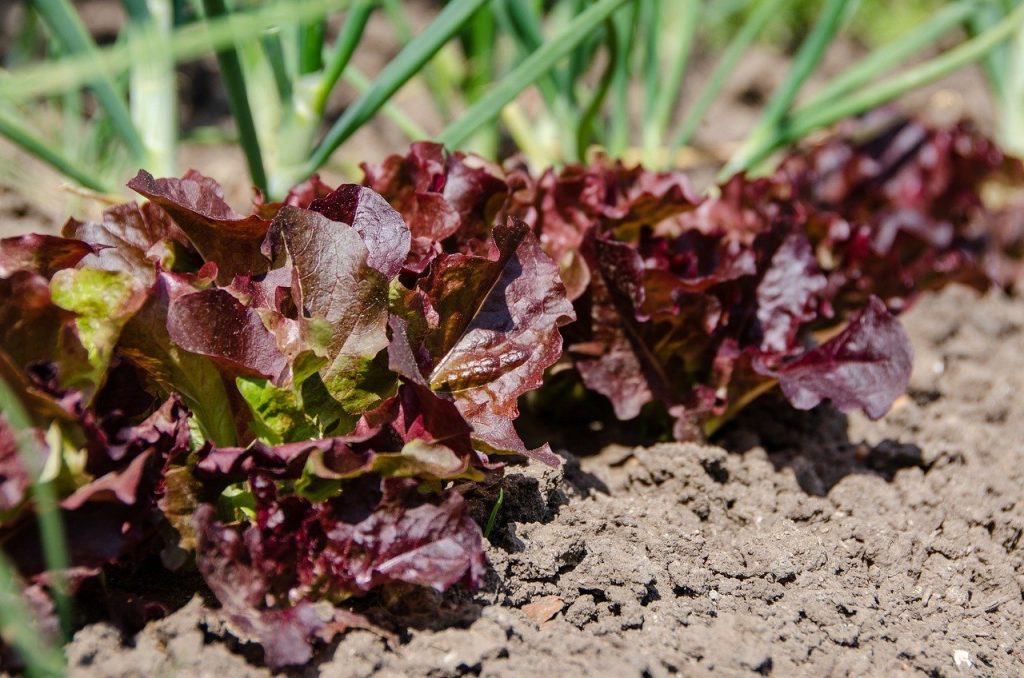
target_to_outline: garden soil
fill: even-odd
[[[666,444],[634,448],[610,444],[595,456],[577,457],[565,449],[563,468],[515,467],[506,478],[506,495],[487,549],[491,569],[478,592],[416,593],[373,600],[367,614],[398,632],[390,641],[369,631],[352,631],[319,653],[315,662],[295,675],[348,676],[488,676],[845,675],[1016,676],[1024,673],[1024,302],[995,293],[983,297],[962,288],[923,299],[904,319],[916,351],[911,389],[888,416],[876,423],[824,407],[800,414],[770,400],[757,404],[721,434],[716,445]],[[80,629],[68,648],[72,676],[265,676],[258,647],[239,638],[198,595],[180,609],[128,639],[103,622]]]

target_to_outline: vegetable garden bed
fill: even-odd
[[[66,0],[37,0],[32,11],[64,58],[0,78],[0,134],[81,185],[85,199],[107,205],[101,216],[68,219],[59,234],[0,238],[0,667],[35,675],[301,672],[414,675],[761,673],[1019,672],[1020,606],[1021,355],[1024,321],[1016,293],[1024,267],[1024,165],[968,122],[938,126],[875,107],[980,58],[1000,103],[999,138],[1017,149],[1019,89],[1010,56],[1024,41],[1024,5],[987,12],[968,0],[954,2],[799,100],[797,96],[855,5],[825,0],[753,129],[704,191],[670,162],[695,133],[734,64],[781,3],[765,0],[737,13],[739,28],[676,131],[669,130],[699,19],[726,21],[697,1],[663,14],[660,2],[613,0],[548,6],[451,0],[421,32],[411,32],[400,3],[353,0],[331,45],[324,6],[310,0],[241,7],[222,2],[126,1],[132,35],[100,49]],[[235,212],[217,182],[196,171],[173,176],[178,125],[157,103],[175,92],[176,60],[214,50],[254,190],[251,208]],[[427,136],[390,101],[410,79],[422,79],[447,126],[399,154],[362,164],[358,184],[327,181],[315,172],[380,110],[413,138]],[[32,129],[14,107],[59,92],[64,119],[89,119],[93,141],[58,147]],[[408,44],[369,83],[348,62],[378,8]],[[960,25],[969,29],[963,42],[891,77],[884,71]],[[329,125],[328,97],[343,76],[363,93]],[[643,125],[631,131],[631,68],[643,76]],[[465,74],[443,73],[440,52],[458,43],[469,61]],[[114,184],[125,166],[138,167],[127,203]],[[546,109],[520,109],[519,93],[534,84]],[[144,47],[145,37],[169,41],[164,58]],[[632,37],[638,26],[657,38],[647,49]]]

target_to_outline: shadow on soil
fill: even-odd
[[[722,429],[710,442],[734,453],[742,453],[757,447],[765,449],[776,469],[792,467],[801,488],[810,495],[823,496],[844,477],[851,474],[872,474],[890,481],[899,469],[914,467],[927,469],[917,444],[887,439],[874,446],[850,439],[848,417],[827,404],[808,411],[795,410],[781,396],[769,394],[756,401]],[[670,440],[671,421],[654,411],[646,411],[638,418],[624,422],[616,420],[607,403],[592,399],[583,407],[561,413],[557,419],[545,412],[525,407],[521,421],[524,440],[532,447],[549,441],[553,449],[568,449],[578,456],[594,455],[609,445],[647,446]],[[576,484],[567,468],[567,479]]]
[[[912,443],[892,440],[885,440],[874,446],[848,438],[848,416],[829,406],[821,406],[809,411],[795,410],[779,397],[768,397],[760,400],[745,411],[713,441],[731,452],[741,453],[756,447],[764,448],[776,469],[792,468],[800,487],[809,494],[823,497],[840,480],[851,474],[872,474],[891,481],[897,471],[905,468],[918,467],[927,470],[920,447]]]

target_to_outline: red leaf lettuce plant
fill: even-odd
[[[501,455],[520,454],[557,464],[548,446],[527,450],[513,427],[519,395],[539,385],[544,372],[561,355],[560,327],[574,318],[556,269],[524,222],[510,216],[488,231],[474,253],[449,252],[407,223],[379,194],[355,184],[331,190],[315,180],[294,190],[281,204],[260,204],[249,217],[231,211],[214,181],[192,172],[181,179],[155,179],[142,171],[129,185],[150,201],[111,208],[100,223],[67,222],[63,238],[30,236],[0,242],[3,327],[0,346],[3,374],[35,416],[48,454],[38,464],[62,489],[61,512],[71,538],[72,582],[82,581],[107,565],[137,563],[142,553],[159,551],[168,567],[180,566],[186,551],[196,549],[198,567],[238,631],[259,640],[272,667],[309,660],[309,640],[363,621],[329,604],[396,582],[445,589],[458,581],[477,585],[485,572],[480,531],[454,483],[498,477]],[[34,516],[25,495],[30,476],[7,443],[2,446],[2,544],[26,578],[46,577],[34,538]]]
[[[704,199],[697,199],[682,172],[650,172],[599,157],[588,166],[574,165],[533,178],[517,168],[501,173],[490,167],[487,183],[503,178],[504,189],[487,189],[473,158],[444,155],[439,147],[420,143],[404,158],[391,158],[380,168],[367,168],[367,184],[384,193],[409,220],[429,203],[434,213],[462,214],[467,185],[474,185],[474,205],[503,202],[498,214],[520,217],[531,226],[546,252],[557,262],[578,320],[562,328],[567,354],[554,371],[570,370],[587,389],[609,398],[618,419],[633,419],[647,406],[668,410],[676,439],[709,435],[756,397],[777,385],[793,406],[806,410],[827,399],[842,410],[862,409],[872,419],[882,416],[906,387],[911,369],[911,348],[896,317],[922,292],[960,281],[983,291],[993,284],[1009,288],[1021,272],[1022,227],[1018,209],[988,209],[981,198],[1021,179],[1021,166],[964,123],[949,129],[935,129],[882,112],[848,125],[843,134],[791,153],[772,176],[754,179],[738,174]],[[469,213],[454,232],[454,245],[471,251],[479,240],[479,225]],[[547,406],[558,406],[555,397],[545,399],[545,386],[538,399]]]
[[[333,604],[394,583],[446,588],[458,582],[478,585],[485,571],[480,529],[468,514],[463,492],[500,476],[504,454],[558,463],[547,445],[529,450],[514,427],[521,395],[551,389],[544,372],[571,374],[610,402],[621,420],[658,407],[670,414],[679,439],[709,434],[750,401],[777,385],[795,407],[807,409],[823,400],[879,418],[906,387],[912,360],[907,338],[895,316],[921,291],[959,280],[975,286],[1008,285],[1019,275],[1024,234],[1014,212],[988,210],[982,190],[1020,177],[1020,166],[965,126],[936,131],[911,121],[869,120],[846,135],[794,153],[767,179],[733,178],[709,198],[696,199],[684,174],[651,172],[600,159],[535,176],[423,143],[366,171],[365,185],[330,188],[314,176],[279,203],[258,202],[248,217],[232,211],[215,182],[192,171],[180,179],[156,179],[142,171],[129,185],[149,202],[112,207],[98,222],[68,221],[62,237],[28,236],[0,241],[0,374],[34,418],[35,464],[22,463],[10,423],[0,416],[0,545],[31,585],[49,582],[37,540],[29,483],[52,482],[69,537],[70,583],[77,585],[107,568],[132,568],[154,553],[172,570],[194,559],[237,632],[261,642],[268,664],[277,667],[309,661],[312,641],[367,621]]]

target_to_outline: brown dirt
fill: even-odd
[[[910,394],[880,423],[822,408],[802,414],[770,402],[758,404],[721,436],[720,446],[668,444],[645,448],[608,447],[598,456],[577,459],[567,452],[564,470],[520,469],[508,477],[507,500],[488,550],[492,571],[483,590],[403,602],[407,632],[395,648],[367,631],[350,632],[301,675],[661,676],[676,673],[688,675],[1022,675],[1024,664],[1019,648],[1024,637],[1024,498],[1024,398],[1024,303],[995,293],[982,298],[961,288],[923,300],[905,319],[917,353]],[[80,630],[67,650],[74,676],[266,675],[254,647],[242,645],[198,598],[177,612],[144,628],[127,646],[110,626],[99,623]]]

